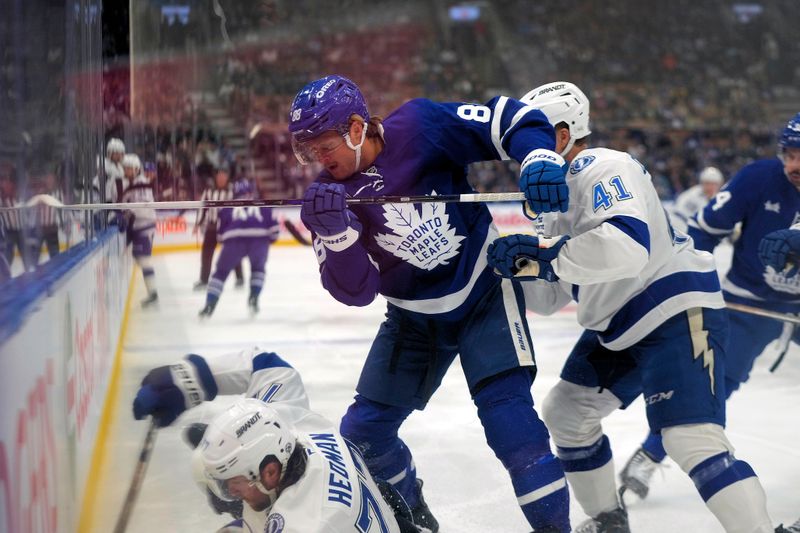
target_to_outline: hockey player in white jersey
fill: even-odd
[[[693,481],[710,510],[728,532],[773,532],[764,492],[751,466],[733,456],[733,448],[725,434],[724,352],[727,318],[712,254],[695,250],[689,238],[673,232],[646,169],[628,154],[603,148],[588,148],[589,100],[575,85],[557,81],[532,90],[521,100],[543,111],[556,129],[556,149],[568,164],[569,211],[545,218],[543,236],[513,235],[496,240],[489,249],[489,262],[502,277],[532,278],[527,288],[529,306],[537,312],[552,313],[572,299],[578,301],[578,321],[585,329],[562,370],[561,378],[544,401],[544,417],[577,500],[591,519],[587,531],[629,532],[627,514],[618,501],[609,438],[603,434],[601,419],[644,394],[650,428],[661,432],[668,452]]]
[[[148,295],[141,303],[144,308],[157,303],[158,296],[155,284],[155,274],[151,259],[152,253],[152,245],[155,232],[156,214],[154,208],[137,208],[126,211],[123,215],[128,235],[128,240],[132,245],[132,253],[135,260],[141,268],[145,285]],[[122,195],[121,201],[127,203],[154,202],[153,185],[148,177],[142,173],[142,167],[139,157],[134,154],[126,154],[122,161],[125,177],[129,184]]]
[[[243,500],[245,504],[244,521],[257,522],[259,513],[264,522],[251,530],[288,533],[399,533],[403,531],[419,531],[406,520],[405,525],[412,529],[401,529],[392,510],[383,498],[380,490],[372,478],[357,448],[343,439],[332,423],[321,416],[303,409],[275,403],[268,405],[256,399],[242,399],[211,422],[198,449],[208,480],[218,497],[225,500]]]
[[[699,183],[682,192],[676,199],[670,211],[672,225],[675,229],[684,233],[686,232],[688,220],[707,204],[717,193],[724,183],[724,177],[720,170],[715,167],[710,166],[703,169],[699,175]]]
[[[414,533],[422,531],[412,526],[407,505],[388,483],[380,482],[380,492],[372,491],[372,480],[364,467],[357,475],[352,475],[352,467],[363,465],[342,442],[341,437],[330,422],[309,410],[309,401],[300,375],[289,363],[276,354],[255,348],[209,357],[191,354],[172,364],[151,369],[145,377],[133,403],[133,413],[137,420],[151,415],[159,427],[170,426],[184,411],[203,405],[206,409],[202,418],[209,420],[220,415],[219,403],[207,404],[218,396],[239,395],[259,401],[254,406],[268,403],[280,411],[281,415],[295,430],[316,435],[306,450],[324,450],[319,454],[326,461],[323,470],[347,471],[350,487],[333,486],[332,490],[341,490],[341,500],[320,498],[308,500],[309,494],[330,489],[328,482],[341,482],[343,478],[338,474],[323,480],[316,475],[320,472],[319,456],[314,458],[313,469],[315,482],[308,484],[309,475],[294,483],[295,488],[287,492],[278,510],[286,508],[286,514],[281,514],[285,524],[284,530],[277,528],[278,517],[273,519],[274,531],[372,531]],[[242,510],[234,511],[235,520],[219,531],[253,533],[267,530],[268,513],[245,504]],[[322,526],[330,511],[337,518],[347,514],[344,508],[337,509],[338,501],[347,501],[347,493],[351,504],[350,512],[366,511],[357,527],[353,521],[347,529],[326,529]],[[293,462],[281,463],[283,489],[289,487],[288,481],[308,462],[297,456]],[[202,481],[217,494],[211,500],[216,512],[231,511],[219,502],[232,496],[221,494],[215,482],[207,483],[213,478],[206,478]],[[203,453],[209,462],[221,449],[200,446],[192,458],[194,467],[204,464]],[[319,517],[321,530],[312,528],[307,520],[300,524],[287,522],[287,515],[292,517],[299,511],[303,517]],[[194,424],[186,429],[195,430],[200,427],[200,435],[186,437],[195,447],[205,429],[203,424]],[[368,495],[360,489],[363,475],[370,479],[362,482],[371,489]],[[380,498],[382,493],[393,509],[386,516],[386,504]],[[303,508],[309,501],[318,507],[322,504],[325,509]],[[370,529],[373,524],[387,524],[387,529]],[[248,499],[260,500],[260,496],[248,492]],[[264,455],[250,468],[258,468]],[[244,499],[245,493],[239,493],[239,500]],[[377,509],[384,522],[377,519]],[[241,465],[247,457],[241,456]],[[398,530],[398,522],[404,525]]]

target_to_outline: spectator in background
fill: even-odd
[[[724,182],[724,178],[720,170],[715,167],[706,167],[701,172],[699,178],[699,183],[686,190],[677,197],[671,211],[671,221],[674,228],[686,233],[688,220],[701,209],[715,196],[722,186]]]

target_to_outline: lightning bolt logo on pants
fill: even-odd
[[[708,346],[708,331],[703,329],[703,316],[701,308],[694,308],[687,311],[693,350],[693,357],[695,360],[702,357],[703,363],[703,367],[709,369],[711,391],[715,396],[714,369],[714,350]]]

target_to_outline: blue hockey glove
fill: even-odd
[[[569,193],[566,181],[566,173],[568,166],[562,157],[554,152],[543,149],[537,149],[528,154],[521,166],[519,185],[520,190],[524,193],[530,207],[536,214],[551,212],[567,212],[569,199]]]
[[[554,237],[550,238],[525,235],[512,235],[495,240],[488,248],[488,264],[495,269],[495,274],[505,278],[528,279],[542,279],[549,282],[553,282],[559,279],[552,268],[551,261],[557,257],[560,249],[569,238],[569,236]]]
[[[328,236],[342,233],[347,230],[354,216],[351,211],[347,209],[345,189],[343,185],[336,183],[312,183],[304,194],[301,212],[301,220],[306,226],[320,236]]]
[[[792,229],[784,229],[770,232],[762,238],[759,244],[758,252],[760,260],[764,266],[769,266],[778,272],[783,272],[785,276],[792,277],[798,273],[798,265],[800,254],[800,230]]]
[[[158,367],[151,370],[145,377],[133,403],[133,413],[135,419],[140,420],[149,415],[153,417],[158,427],[164,427],[169,425],[182,413],[187,409],[195,406],[205,400],[211,400],[216,394],[216,390],[210,393],[199,380],[197,367],[187,360],[172,365]]]

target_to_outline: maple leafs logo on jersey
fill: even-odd
[[[393,233],[377,234],[375,240],[381,247],[409,264],[425,270],[432,270],[440,265],[446,265],[450,259],[458,255],[461,243],[466,238],[457,234],[455,230],[449,223],[449,216],[446,212],[444,203],[423,203],[419,212],[414,204],[405,204],[387,204],[383,206],[386,225]],[[431,195],[437,195],[434,190]]]

